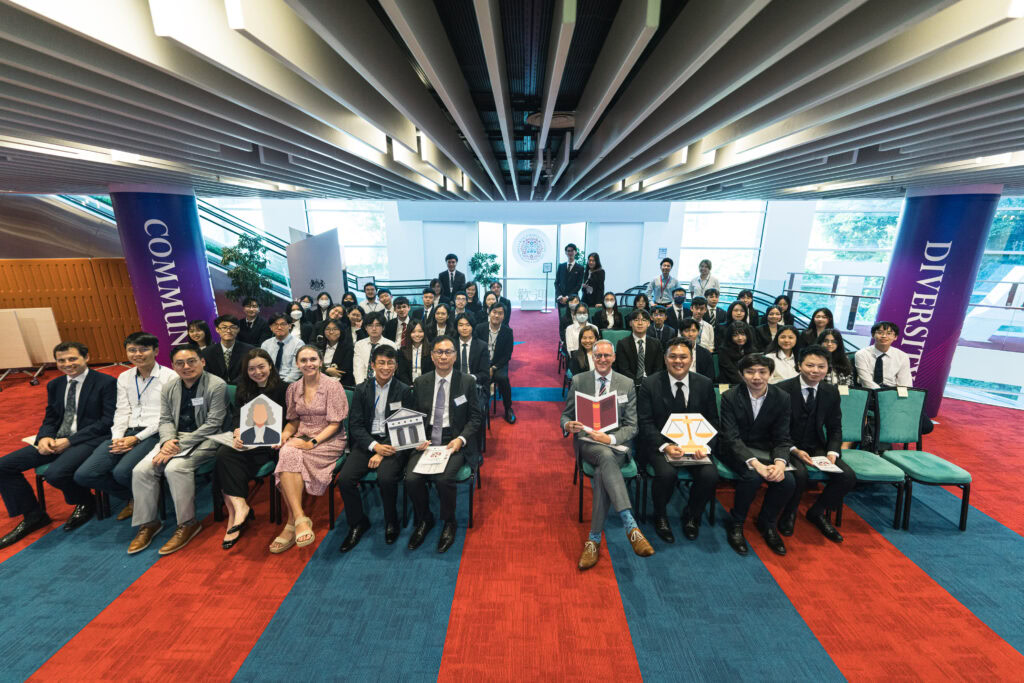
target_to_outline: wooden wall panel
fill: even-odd
[[[82,259],[0,259],[0,308],[51,307],[63,341],[77,340],[85,343],[90,348],[90,358],[93,363],[112,363],[124,360],[122,339],[129,333],[140,329],[140,323],[124,259],[120,258]]]

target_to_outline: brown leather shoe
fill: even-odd
[[[640,556],[645,557],[653,555],[655,552],[652,546],[643,535],[638,528],[633,528],[628,533],[628,538],[635,553]]]
[[[133,516],[133,501],[129,501],[119,513],[116,518],[117,521],[123,521]]]
[[[178,526],[175,532],[172,536],[157,552],[161,555],[167,555],[176,552],[182,548],[203,529],[198,521],[192,521],[192,522]]]
[[[163,528],[163,524],[158,522],[142,525],[131,543],[127,552],[129,554],[135,554],[147,548],[151,543],[156,534]]]
[[[585,543],[583,551],[578,564],[578,568],[581,570],[585,570],[591,568],[596,565],[599,556],[598,551],[598,544],[588,539]]]

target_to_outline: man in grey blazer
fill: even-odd
[[[175,507],[177,530],[158,552],[165,555],[181,550],[202,528],[195,516],[195,471],[205,462],[213,458],[219,444],[208,437],[225,431],[227,412],[226,384],[222,379],[205,371],[205,361],[196,346],[186,343],[171,350],[171,365],[178,376],[177,380],[165,383],[161,391],[161,408],[158,432],[158,445],[136,465],[132,472],[132,488],[134,499],[133,526],[141,527],[128,548],[128,554],[134,554],[146,549],[163,526],[158,517],[158,507],[162,476],[166,477]]]
[[[574,446],[579,449],[581,458],[596,470],[592,480],[593,498],[591,530],[578,564],[581,571],[593,567],[598,559],[598,550],[607,512],[610,505],[619,513],[634,551],[641,556],[653,555],[655,551],[640,531],[631,511],[631,504],[621,468],[629,462],[633,452],[633,440],[638,431],[634,380],[611,370],[615,357],[614,346],[608,340],[600,340],[593,346],[594,371],[575,375],[561,419],[562,430],[574,434]],[[618,426],[609,432],[600,432],[589,429],[576,419],[576,392],[598,397],[613,392],[617,394],[618,410]]]

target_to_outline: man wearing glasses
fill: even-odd
[[[304,342],[297,336],[290,334],[292,323],[284,314],[278,314],[271,317],[269,324],[273,336],[262,343],[261,348],[267,352],[274,361],[275,366],[282,381],[286,383],[294,382],[302,376],[296,364],[295,359],[296,354]]]
[[[170,351],[171,364],[178,377],[162,386],[157,446],[135,466],[132,472],[132,487],[134,506],[132,522],[139,530],[129,546],[128,554],[134,554],[146,549],[164,526],[158,517],[158,504],[162,485],[161,478],[165,477],[174,503],[177,527],[173,535],[159,550],[159,554],[166,555],[181,549],[202,530],[195,514],[195,471],[205,462],[214,457],[218,444],[208,437],[226,430],[226,383],[221,379],[204,371],[205,362],[194,344],[178,345]]]
[[[231,384],[237,383],[242,362],[247,352],[254,347],[236,339],[240,329],[239,322],[235,317],[228,315],[221,315],[215,319],[215,329],[220,338],[220,344],[212,344],[203,351],[203,356],[206,363],[206,371],[218,377]]]

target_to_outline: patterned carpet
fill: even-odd
[[[617,517],[609,517],[598,566],[583,574],[575,566],[589,523],[589,481],[585,487],[584,524],[577,522],[570,449],[558,428],[562,381],[556,371],[554,314],[515,312],[517,344],[512,369],[517,425],[494,419],[474,509],[475,527],[467,530],[469,491],[459,487],[459,541],[446,555],[435,553],[437,529],[419,551],[407,551],[408,528],[396,545],[385,546],[377,491],[364,493],[373,528],[355,551],[342,556],[337,550],[347,529],[342,514],[336,529],[328,533],[326,500],[313,506],[317,543],[273,557],[266,547],[278,530],[269,523],[267,490],[255,496],[256,522],[231,552],[220,550],[221,524],[213,522],[208,484],[197,493],[205,529],[185,550],[160,559],[154,549],[171,534],[166,528],[150,550],[131,557],[124,553],[133,534],[127,522],[93,521],[71,534],[59,527],[70,511],[57,490],[48,489],[47,506],[55,524],[0,554],[0,603],[3,609],[2,680],[194,679],[199,680],[787,680],[1019,680],[1024,660],[1024,587],[1019,578],[1024,561],[1024,503],[1011,492],[1024,488],[1024,474],[1016,466],[1015,411],[947,400],[925,447],[969,469],[974,477],[968,532],[956,529],[959,499],[948,490],[916,486],[911,531],[891,530],[893,491],[869,487],[850,495],[843,525],[844,545],[831,545],[801,518],[785,559],[773,555],[751,530],[751,556],[738,558],[726,544],[721,522],[733,493],[720,490],[718,526],[704,525],[696,543],[680,538],[669,547],[645,527],[658,553],[648,559],[633,555]],[[5,383],[0,406],[6,418],[0,436],[0,452],[11,450],[38,427],[46,392],[16,379]],[[670,509],[676,521],[686,494],[675,495]],[[15,520],[3,520],[0,534],[14,527]]]

